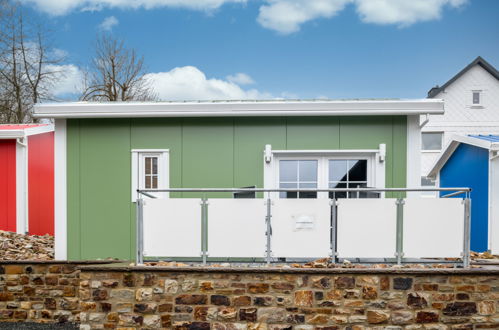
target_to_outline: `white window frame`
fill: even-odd
[[[422,153],[440,153],[442,150],[444,146],[444,138],[445,133],[442,131],[425,131],[421,132],[421,149]],[[441,134],[441,148],[439,149],[422,149],[424,148],[423,141],[423,135],[426,134],[433,134],[437,133]]]
[[[471,107],[474,108],[483,108],[483,103],[484,105],[483,99],[484,95],[484,91],[480,89],[473,89],[475,90],[471,90]],[[474,93],[478,93],[479,95],[479,103],[474,103],[473,95]]]
[[[169,189],[169,149],[132,149],[131,180],[131,198],[133,203],[140,197],[136,189],[144,189],[145,184],[143,174],[144,170],[144,166],[143,164],[145,157],[158,157],[158,189]],[[161,199],[169,198],[169,192],[162,192],[160,193],[152,193],[156,198]],[[144,194],[141,198],[147,198]]]
[[[367,160],[367,185],[370,187],[381,188],[385,188],[385,147],[378,149],[363,150],[273,150],[266,148],[264,160],[264,185],[265,189],[274,189],[279,188],[279,160],[318,160],[318,164],[317,189],[328,189],[329,182],[328,173],[329,160],[342,160],[363,159]],[[328,198],[328,192],[319,192],[316,198]],[[272,193],[270,198],[280,198],[278,193]],[[379,195],[383,197],[384,193]]]

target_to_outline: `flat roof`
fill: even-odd
[[[367,99],[365,100],[253,100],[231,101],[200,101],[178,102],[84,102],[44,103],[34,105],[34,118],[122,118],[145,117],[221,117],[244,116],[321,116],[364,115],[403,115],[444,114],[444,101],[439,99]]]
[[[12,139],[23,138],[28,136],[45,133],[54,131],[54,126],[51,124],[0,124],[0,139]]]

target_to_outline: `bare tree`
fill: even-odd
[[[101,101],[139,101],[154,100],[157,98],[145,78],[144,59],[136,54],[135,50],[126,48],[123,41],[115,38],[109,35],[102,35],[97,38],[95,50],[96,52],[91,64],[90,70],[86,74],[84,85],[86,86],[80,100]]]
[[[40,26],[25,23],[22,11],[18,5],[6,0],[1,0],[0,5],[0,122],[9,123],[22,123],[35,121],[32,117],[33,105],[44,100],[53,99],[50,90],[54,83],[64,75],[57,66],[63,59],[54,52],[48,45],[45,32]]]

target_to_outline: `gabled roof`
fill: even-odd
[[[356,115],[403,115],[444,114],[444,102],[439,99],[420,99],[410,100],[378,99],[376,100],[254,100],[232,101],[200,101],[178,102],[109,102],[105,103],[85,102],[54,103],[48,104],[36,104],[34,108],[34,117],[39,118],[123,118],[146,117],[222,117],[245,116],[333,116]]]
[[[457,135],[453,135],[450,142],[448,143],[446,147],[432,167],[427,177],[432,178],[436,178],[437,175],[461,143],[467,144],[486,149],[493,151],[499,151],[499,135],[471,135],[465,136]]]
[[[54,131],[54,125],[50,124],[4,124],[0,126],[0,139],[12,139],[23,138],[27,136],[45,133]]]
[[[443,85],[440,88],[438,85],[430,89],[428,93],[428,98],[432,98],[439,94],[440,92],[444,90],[455,81],[463,75],[469,70],[476,65],[479,65],[488,72],[495,78],[499,81],[499,71],[495,69],[492,65],[483,59],[482,57],[478,56],[475,60],[468,65]]]

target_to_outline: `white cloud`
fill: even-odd
[[[237,73],[233,75],[229,75],[226,77],[228,81],[240,85],[245,85],[254,84],[255,82],[250,76],[244,73]]]
[[[469,0],[266,0],[267,4],[260,7],[260,12],[257,21],[264,27],[278,32],[282,34],[290,34],[299,31],[302,24],[321,18],[331,18],[345,8],[348,4],[352,4],[356,6],[356,10],[362,21],[366,23],[383,24],[395,24],[401,26],[407,26],[418,22],[439,19],[443,8],[447,6],[457,8],[466,4]]]
[[[422,21],[438,20],[441,16],[442,9],[446,6],[457,8],[467,3],[468,0],[356,0],[357,12],[360,16],[363,22],[379,24],[396,24],[402,26],[407,26]]]
[[[81,92],[83,85],[83,72],[76,66],[72,64],[67,64],[65,65],[47,65],[44,69],[48,72],[57,72],[59,76],[51,87],[50,90],[54,96],[59,97],[70,94],[78,94]]]
[[[267,0],[268,4],[260,7],[259,15],[257,20],[263,27],[274,30],[282,34],[289,34],[299,31],[301,24],[320,18],[329,18],[333,16],[343,9],[351,0]]]
[[[248,0],[24,0],[24,3],[30,3],[35,5],[40,10],[53,15],[63,15],[75,10],[97,11],[106,8],[136,9],[141,8],[150,9],[164,7],[168,7],[183,8],[195,10],[214,10],[226,3],[246,3]]]
[[[114,27],[118,25],[119,23],[118,19],[114,16],[108,16],[110,17],[106,17],[98,26],[99,29],[105,31],[111,31],[113,28]]]
[[[272,98],[272,95],[268,93],[263,93],[255,89],[246,90],[241,88],[238,84],[227,80],[211,78],[207,78],[205,74],[197,68],[192,66],[184,66],[175,68],[167,72],[148,73],[146,78],[153,88],[161,100],[231,100],[254,99],[265,99]]]

